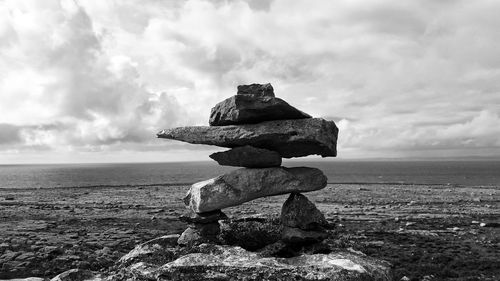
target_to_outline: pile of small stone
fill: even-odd
[[[192,212],[180,218],[191,225],[179,238],[178,244],[185,245],[216,241],[220,230],[218,221],[228,218],[220,209],[238,205],[262,197],[284,194],[291,194],[282,207],[281,220],[283,225],[282,240],[287,243],[304,243],[321,241],[327,236],[324,227],[328,224],[323,214],[301,193],[323,189],[327,183],[327,178],[319,169],[306,167],[285,168],[281,166],[282,158],[299,157],[316,154],[323,157],[336,156],[336,146],[338,129],[333,121],[315,118],[293,107],[283,100],[275,97],[273,87],[269,84],[239,85],[237,94],[219,103],[212,108],[209,121],[210,126],[200,126],[182,127],[164,130],[158,133],[158,137],[177,140],[195,144],[205,144],[231,148],[227,151],[215,153],[209,156],[221,165],[244,167],[211,179],[193,184],[183,201]]]

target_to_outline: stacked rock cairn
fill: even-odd
[[[190,213],[179,218],[190,225],[182,234],[177,243],[181,245],[190,245],[208,242],[216,242],[220,231],[219,220],[224,220],[228,218],[221,210],[225,208],[238,205],[262,197],[286,194],[291,194],[284,203],[281,212],[281,223],[283,227],[281,240],[286,243],[308,243],[321,241],[328,236],[325,228],[328,224],[323,214],[302,193],[323,189],[327,184],[327,178],[319,169],[307,167],[286,168],[281,166],[282,158],[300,157],[317,154],[323,157],[334,157],[337,153],[336,148],[338,129],[333,121],[315,118],[293,107],[283,100],[275,97],[271,84],[238,85],[237,94],[217,104],[212,108],[209,121],[210,126],[198,126],[182,127],[164,130],[158,133],[159,138],[173,139],[194,144],[214,145],[229,148],[227,151],[214,153],[209,156],[221,165],[243,167],[220,176],[193,184],[184,199],[184,203],[189,207]]]

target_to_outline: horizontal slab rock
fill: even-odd
[[[341,280],[345,281],[370,280],[387,281],[392,279],[391,265],[386,262],[353,253],[343,252],[324,254],[304,255],[288,258],[261,257],[255,253],[247,251],[239,247],[223,246],[210,246],[216,248],[210,252],[188,254],[162,266],[157,271],[157,280],[168,280],[172,281],[189,280],[217,280],[221,281],[228,280],[308,280]]]
[[[235,95],[217,104],[212,108],[209,120],[209,124],[212,126],[217,126],[243,124],[259,123],[264,121],[277,120],[294,119],[311,118],[311,116],[295,108],[280,98],[266,96],[246,95]]]
[[[320,170],[315,168],[300,167],[292,168],[277,167],[273,168],[250,169],[246,168],[235,170],[221,176],[211,179],[193,184],[188,193],[184,199],[184,203],[197,213],[206,212],[238,205],[257,198],[296,192],[305,192],[318,190],[324,188],[327,183],[327,178]]]
[[[331,156],[336,156],[336,149],[338,129],[333,121],[328,121],[318,118],[311,118],[307,119],[283,120],[270,121],[254,124],[222,126],[200,126],[182,127],[164,130],[160,131],[157,135],[160,138],[172,139],[195,144],[205,144],[231,148],[248,145],[271,150],[278,152],[281,156],[287,158],[298,157],[316,154],[326,157]]]
[[[287,243],[298,244],[311,243],[320,242],[328,237],[328,233],[324,230],[304,230],[297,228],[284,226],[282,233],[282,240]]]
[[[278,152],[265,149],[252,147],[253,146],[244,146],[242,147],[238,147],[222,152],[213,153],[209,157],[218,162],[219,165],[230,166],[253,168],[278,167],[282,164],[282,159]]]
[[[268,84],[257,84],[243,85],[239,85],[237,88],[237,95],[254,95],[261,96],[274,97],[274,90],[271,84],[267,83]]]
[[[324,216],[311,201],[308,200],[306,196],[302,195],[303,194],[292,193],[285,202],[282,207],[281,214],[281,220],[283,225],[285,226],[303,229],[304,230],[312,230],[327,226],[328,224]]]

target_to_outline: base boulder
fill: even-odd
[[[341,280],[346,281],[353,280],[378,280],[382,281],[391,280],[391,272],[390,265],[385,262],[349,252],[340,252],[328,254],[303,255],[290,258],[264,258],[255,253],[247,251],[239,247],[209,245],[211,250],[185,255],[159,268],[157,272],[157,280],[169,280],[173,281],[182,280],[216,280],[220,281],[229,280],[322,280]]]

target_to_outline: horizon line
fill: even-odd
[[[402,161],[424,161],[435,162],[458,161],[500,161],[500,156],[462,156],[460,157],[384,157],[362,158],[353,158],[331,157],[308,159],[300,158],[292,159],[294,158],[288,159],[284,158],[283,161],[290,162],[328,162],[341,161],[345,162],[352,161],[369,161],[380,162],[384,161],[388,162],[395,161],[393,162]],[[68,165],[91,164],[143,164],[166,163],[212,163],[216,164],[218,162],[211,160],[191,160],[181,161],[175,160],[177,161],[122,161],[100,162],[37,162],[15,163],[6,163],[0,162],[0,166],[27,165]]]

